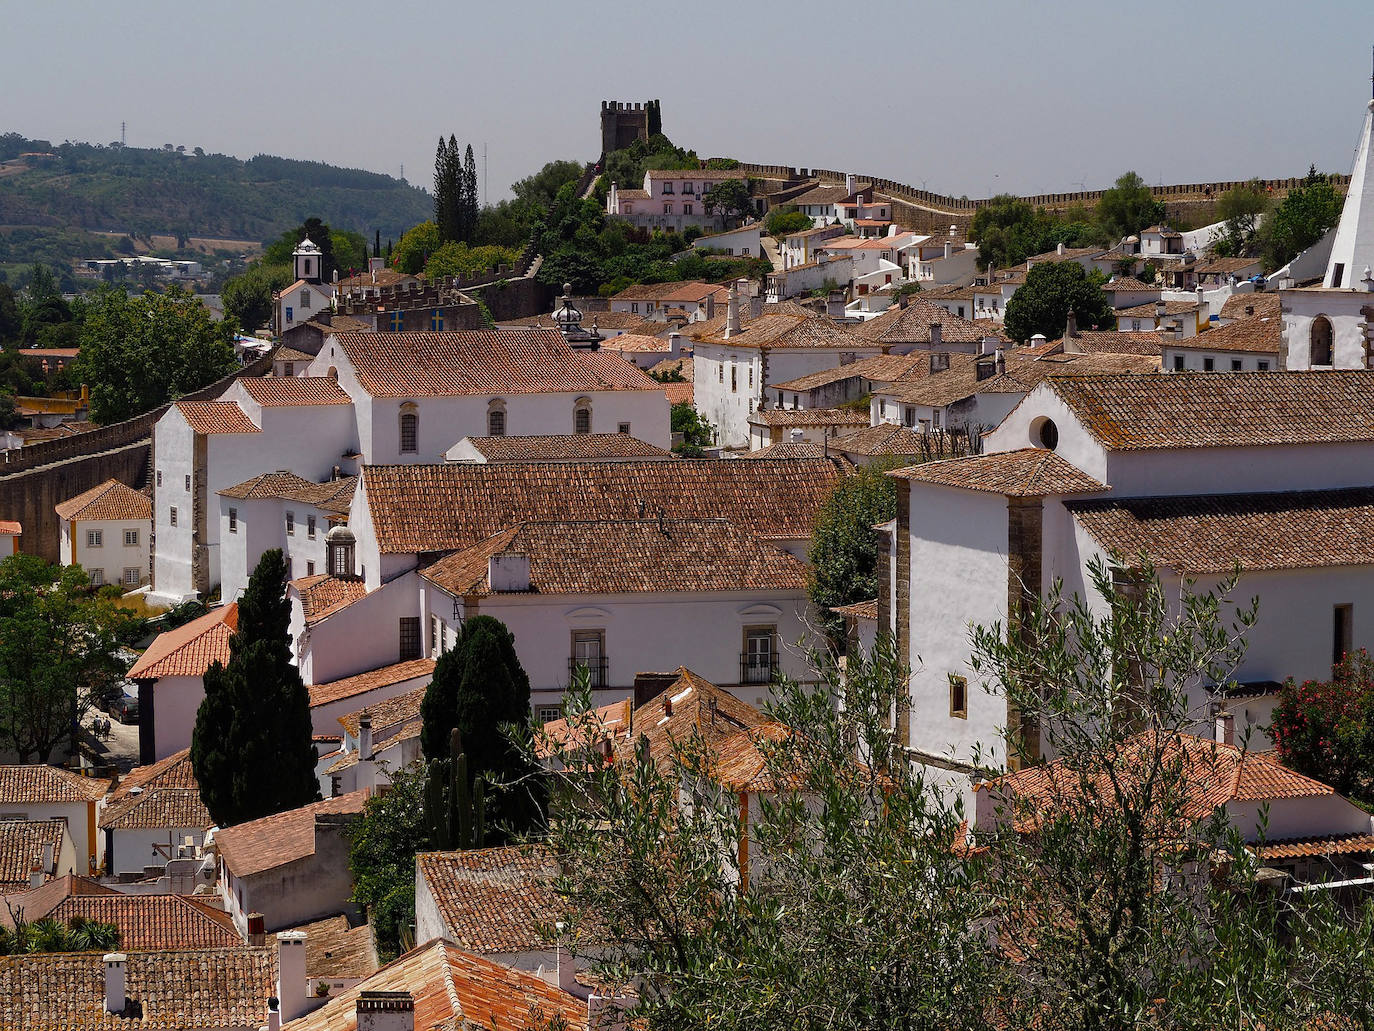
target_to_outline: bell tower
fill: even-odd
[[[294,271],[296,278],[312,284],[321,284],[323,274],[321,266],[322,255],[319,247],[306,236],[301,242],[293,253]]]

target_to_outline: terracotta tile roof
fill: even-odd
[[[887,475],[900,479],[1021,497],[1041,497],[1103,492],[1109,488],[1081,471],[1050,450],[1027,448],[1019,450],[932,462],[891,471]]]
[[[0,907],[0,925],[13,929],[16,915],[31,922],[44,917],[69,898],[75,896],[105,896],[118,894],[114,889],[103,885],[93,878],[79,876],[74,874],[66,874],[47,881],[39,887],[6,894]]]
[[[368,466],[363,469],[364,488],[380,551],[385,554],[456,550],[472,546],[509,527],[525,521],[560,519],[572,512],[587,520],[633,519],[663,511],[668,520],[724,518],[761,537],[807,538],[819,510],[842,471],[834,461],[729,462],[686,459],[613,462],[521,463]]]
[[[1181,233],[1164,225],[1156,224],[1141,230],[1139,235],[1152,234],[1157,234],[1164,238],[1177,238],[1181,237]]]
[[[352,405],[352,400],[338,385],[337,381],[329,377],[292,377],[244,378],[239,381],[252,400],[265,407],[331,405]]]
[[[435,659],[419,658],[394,664],[335,681],[308,686],[310,706],[317,706],[352,697],[418,677],[432,676],[435,664]]]
[[[1283,321],[1280,313],[1241,319],[1190,337],[1168,342],[1168,347],[1205,351],[1226,351],[1278,355],[1281,347],[1283,332]]]
[[[152,520],[152,499],[145,494],[135,490],[115,479],[111,479],[55,506],[55,511],[62,520]]]
[[[367,978],[378,970],[379,964],[370,924],[364,923],[350,928],[347,916],[338,915],[289,929],[306,933],[306,977],[326,980]]]
[[[237,627],[237,602],[215,609],[180,627],[161,633],[143,653],[128,673],[128,679],[154,679],[173,676],[199,677],[215,660],[226,664],[229,659],[229,639]]]
[[[855,377],[878,382],[890,382],[908,373],[913,369],[928,362],[928,356],[924,354],[893,355],[889,354],[879,354],[828,369],[821,370],[783,382],[767,385],[770,390],[801,392],[833,384]]]
[[[1102,286],[1103,291],[1108,293],[1123,292],[1162,292],[1162,287],[1157,284],[1152,285],[1143,282],[1131,276],[1125,276],[1116,278]]]
[[[650,332],[656,327],[662,329],[664,325],[647,320],[641,315],[632,312],[606,311],[584,311],[583,320],[584,326],[590,327],[594,319],[598,328],[604,330],[619,330],[654,334]],[[553,312],[545,314],[506,320],[498,320],[497,325],[503,328],[550,328],[556,325]]]
[[[339,279],[337,286],[339,291],[343,292],[353,289],[369,289],[393,286],[399,283],[423,280],[423,276],[406,274],[391,268],[384,268],[373,271],[368,271]]]
[[[1254,802],[1334,796],[1333,788],[1288,769],[1269,753],[1243,752],[1235,747],[1181,733],[1158,746],[1151,731],[1125,741],[1116,756],[1104,756],[1103,771],[1093,776],[1101,783],[1099,798],[1112,798],[1112,789],[1107,787],[1106,760],[1110,759],[1118,779],[1125,778],[1124,790],[1131,790],[1129,779],[1131,771],[1149,766],[1142,758],[1160,752],[1171,767],[1177,766],[1187,790],[1181,816],[1191,820],[1206,819],[1217,807],[1236,802]],[[1081,773],[1058,760],[988,781],[974,789],[994,792],[996,796],[1021,803],[1014,825],[1021,830],[1032,829],[1049,806],[1071,799],[1081,790]]]
[[[264,473],[218,491],[218,495],[240,499],[260,499],[267,498],[293,501],[313,506],[330,512],[347,513],[357,482],[357,477],[349,476],[318,483],[303,478],[289,471],[279,471],[271,473]]]
[[[245,947],[230,916],[207,897],[166,894],[144,894],[134,895],[114,893],[102,895],[82,894],[70,896],[52,909],[47,916],[68,924],[76,917],[113,924],[121,930],[120,950],[216,948]],[[26,913],[26,918],[36,919],[38,915]]]
[[[220,856],[229,872],[236,877],[251,876],[315,855],[315,816],[329,814],[360,814],[370,791],[360,790],[298,808],[218,830],[216,841]]]
[[[0,535],[4,535],[13,536],[22,534],[22,525],[20,522],[11,520],[0,520]]]
[[[651,762],[657,765],[669,763],[675,749],[698,737],[712,750],[742,731],[761,725],[765,719],[762,713],[724,689],[698,676],[684,667],[679,667],[671,684],[633,711],[633,717],[623,727],[608,725],[606,729],[614,736],[615,752],[621,762],[634,762],[637,744],[642,737],[648,742]]]
[[[874,600],[856,603],[850,605],[833,607],[831,612],[866,620],[878,620],[878,600]]]
[[[260,433],[260,429],[248,417],[236,402],[214,401],[179,401],[174,404],[196,434]]]
[[[737,791],[773,791],[779,787],[776,778],[768,772],[767,751],[770,744],[777,744],[790,738],[793,732],[790,728],[776,721],[769,721],[733,735],[718,746],[711,772],[713,779],[724,787]]]
[[[54,819],[25,821],[17,820],[0,821],[0,895],[28,889],[30,885],[30,874],[36,862],[41,860],[44,846],[51,844],[55,863],[60,857],[62,840],[66,834],[66,821]],[[51,869],[44,869],[45,877],[52,873]]]
[[[923,287],[920,291],[921,298],[928,301],[943,300],[972,300],[978,289],[971,285],[959,285],[950,284],[941,286]]]
[[[26,358],[37,358],[52,357],[75,358],[80,354],[80,348],[16,348],[14,352]]]
[[[426,882],[436,904],[446,937],[462,948],[482,955],[541,951],[554,946],[553,926],[564,914],[566,907],[553,888],[559,865],[546,845],[535,844],[452,852],[423,852],[416,856],[417,875]]]
[[[673,344],[667,339],[652,335],[629,333],[623,333],[602,342],[599,349],[606,351],[640,353],[670,352]]]
[[[829,451],[869,457],[886,456],[913,457],[923,456],[928,453],[953,455],[965,453],[967,448],[962,438],[946,436],[942,439],[939,431],[922,433],[899,425],[883,423],[833,438],[829,442]]]
[[[870,419],[866,413],[845,409],[815,409],[805,408],[789,409],[770,408],[759,410],[749,417],[749,424],[773,427],[811,427],[824,426],[859,427],[868,425]]]
[[[770,349],[828,349],[863,352],[877,349],[878,344],[859,333],[860,327],[839,326],[831,319],[808,311],[805,315],[770,311],[771,306],[765,304],[762,315],[752,319],[741,312],[741,332],[726,338],[726,315],[722,313],[709,320],[688,326],[685,331],[694,341],[736,347],[766,347]]]
[[[1254,267],[1258,273],[1261,260],[1257,257],[1233,257],[1231,258],[1211,258],[1198,262],[1194,270],[1199,275],[1208,275],[1215,274],[1224,276],[1241,272]]]
[[[1163,497],[1069,503],[1077,521],[1104,547],[1129,560],[1144,552],[1160,565],[1189,573],[1228,572],[1238,563],[1243,570],[1295,569],[1374,564],[1374,540],[1370,540],[1369,527],[1374,525],[1374,488],[1361,487],[1342,490]]]
[[[1157,331],[1081,330],[1073,340],[1075,346],[1086,353],[1097,354],[1104,353],[1149,355],[1158,358],[1168,340]]]
[[[31,954],[0,958],[0,1026],[36,1031],[175,1031],[187,1028],[256,1028],[267,1024],[267,999],[276,993],[276,950],[268,947],[223,948],[127,952],[126,991],[128,999],[141,1005],[142,1017],[128,1017],[104,1012],[105,971],[101,953]]]
[[[99,826],[101,830],[164,829],[206,829],[214,823],[201,799],[189,757],[189,749],[184,749],[152,764],[134,768],[118,783],[101,811]]]
[[[690,380],[686,382],[677,382],[664,384],[665,397],[670,405],[685,403],[690,404],[694,403],[694,384]]]
[[[665,375],[675,371],[681,374],[685,382],[693,382],[693,358],[688,355],[683,357],[664,359],[649,368],[649,372],[654,375]],[[670,388],[675,384],[669,383],[664,386]]]
[[[855,332],[868,340],[889,344],[930,343],[930,327],[933,322],[941,325],[941,340],[946,343],[977,343],[990,335],[987,330],[955,315],[917,294],[910,297],[905,308],[894,305],[882,314],[855,327]]]
[[[817,186],[806,192],[792,199],[789,203],[800,207],[806,205],[833,205],[841,202],[848,198],[850,194],[843,185],[838,186]]]
[[[96,801],[105,796],[111,784],[108,779],[86,777],[62,768],[46,765],[0,765],[0,805],[19,804],[54,804]]]
[[[1177,373],[1053,378],[1047,383],[1086,427],[1108,450],[1168,449],[1194,447],[1240,447],[1374,441],[1374,371],[1350,371],[1181,374]]]
[[[575,352],[556,329],[540,330],[483,330],[387,333],[337,333],[333,338],[351,361],[362,388],[375,397],[504,395],[530,393],[662,389],[659,385],[626,359],[605,352]]]
[[[1297,838],[1266,841],[1262,846],[1251,847],[1263,860],[1334,856],[1374,852],[1374,834],[1350,834],[1332,837]]]
[[[826,449],[824,445],[807,441],[782,441],[759,449],[739,454],[737,458],[746,460],[767,459],[815,459],[825,457]]]
[[[1152,318],[1156,317],[1159,302],[1152,301],[1116,310],[1117,319],[1128,318]],[[1183,314],[1194,313],[1199,309],[1196,301],[1183,301],[1169,300],[1163,302],[1166,316],[1174,316]]]
[[[273,354],[273,361],[299,363],[310,363],[316,356],[284,345],[279,347]]]
[[[1062,353],[1032,355],[1020,348],[1004,353],[1004,373],[995,373],[994,357],[950,354],[948,369],[936,372],[920,368],[881,391],[899,402],[943,408],[981,393],[1027,393],[1043,380],[1054,377],[1121,372],[1157,372],[1159,367],[1159,357],[1097,353],[1072,354]]]
[[[1048,262],[1070,260],[1082,257],[1095,256],[1103,252],[1101,247],[1091,246],[1087,247],[1071,248],[1066,247],[1061,254],[1057,249],[1031,256],[1027,258],[1027,263],[1040,262]]]
[[[468,1031],[509,1031],[555,1021],[574,1031],[588,1031],[587,1003],[547,982],[535,974],[510,968],[462,951],[450,943],[437,940],[420,946],[383,968],[357,986],[333,996],[324,1006],[291,1023],[289,1031],[357,1031],[357,1000],[362,991],[393,991],[410,993],[414,1001],[414,1028],[418,1029],[462,1029]],[[532,1016],[537,1010],[543,1019]]]
[[[440,560],[421,571],[424,577],[455,596],[494,594],[488,580],[488,559],[500,555],[523,555],[529,560],[530,592],[546,595],[617,594],[711,591],[800,590],[806,585],[805,565],[791,555],[760,541],[725,520],[649,520],[528,522],[508,529],[479,544]]]
[[[650,169],[645,171],[648,177],[655,179],[692,180],[719,180],[744,179],[748,177],[746,172],[740,169],[694,169],[678,170],[668,169],[664,170]]]
[[[312,626],[364,597],[367,592],[363,581],[336,577],[329,574],[318,574],[288,582],[289,586],[295,590],[302,604],[303,616],[307,626]]]
[[[374,740],[377,731],[409,722],[420,714],[420,707],[427,687],[421,687],[351,712],[339,717],[338,722],[348,734],[356,738],[359,732],[360,717],[363,711],[367,711],[371,717],[374,730]]]
[[[1236,293],[1227,298],[1218,314],[1220,319],[1232,320],[1261,315],[1278,315],[1281,311],[1281,303],[1279,295],[1275,293]],[[1251,308],[1253,312],[1247,313],[1246,308]]]
[[[709,296],[717,296],[723,304],[728,294],[728,288],[699,281],[675,281],[653,284],[633,284],[611,297],[610,301],[703,301]]]
[[[630,458],[671,458],[671,452],[622,433],[533,436],[477,436],[465,438],[488,462],[526,461],[562,461]]]

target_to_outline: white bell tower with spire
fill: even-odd
[[[321,264],[322,255],[319,247],[306,236],[293,252],[295,278],[311,284],[321,284],[323,274]]]

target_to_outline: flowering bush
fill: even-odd
[[[1374,661],[1365,649],[1349,652],[1334,669],[1330,681],[1309,680],[1297,685],[1291,678],[1282,688],[1270,731],[1280,758],[1291,768],[1331,785],[1339,792],[1367,804],[1374,801]]]

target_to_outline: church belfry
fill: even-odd
[[[321,284],[323,277],[321,249],[307,237],[301,241],[293,253],[295,278],[313,284]]]

